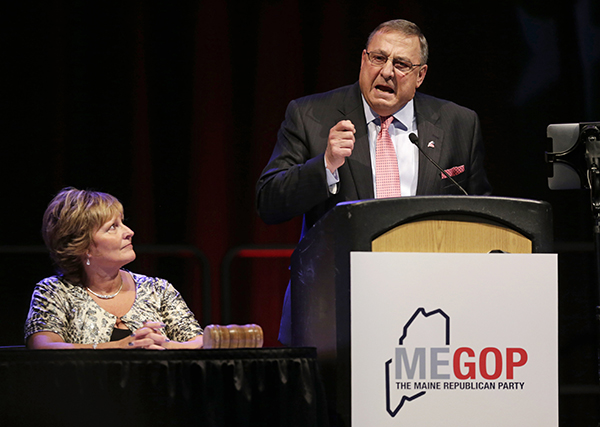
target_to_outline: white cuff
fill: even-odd
[[[335,194],[337,194],[338,190],[339,177],[337,169],[332,173],[327,167],[327,163],[325,157],[324,158],[324,162],[326,173],[327,178],[327,182],[329,189],[330,193]]]

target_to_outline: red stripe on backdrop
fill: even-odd
[[[289,0],[281,2],[264,2],[260,15],[258,39],[258,54],[255,86],[253,92],[256,105],[253,112],[252,155],[252,181],[255,183],[271,154],[288,103],[293,99],[304,95],[306,78],[303,51],[303,32],[310,29],[302,26],[303,20],[302,11],[298,1]],[[284,295],[289,279],[289,260],[285,259],[276,260],[263,258],[250,263],[248,285],[252,291],[248,296],[247,316],[262,324],[265,337],[265,345],[277,345],[280,318]],[[254,220],[253,243],[296,243],[300,233],[300,219],[280,225],[267,226],[252,212]],[[281,50],[280,37],[286,38],[286,48]]]
[[[230,25],[225,2],[201,2],[197,12],[197,21],[195,35],[195,62],[193,74],[192,135],[189,170],[190,178],[188,204],[188,229],[191,242],[201,249],[209,259],[212,275],[211,287],[213,324],[220,321],[220,302],[219,279],[220,263],[229,246],[230,239],[229,208],[230,195],[235,193],[230,187],[228,177],[232,175],[231,148],[233,141],[233,100],[231,66],[232,57],[229,47],[229,34],[226,30]],[[201,294],[199,287],[194,287],[193,304],[197,312],[200,306]]]
[[[293,252],[293,249],[248,249],[239,251],[238,256],[244,258],[290,258]]]
[[[132,164],[132,186],[134,190],[132,194],[132,204],[137,212],[144,213],[136,216],[136,242],[145,243],[154,243],[156,227],[154,213],[152,152],[150,140],[146,68],[145,43],[145,19],[141,2],[137,2],[134,27],[134,57],[132,87],[133,95],[132,158],[136,160]]]

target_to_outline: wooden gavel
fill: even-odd
[[[258,348],[262,347],[264,340],[262,328],[258,325],[254,324],[238,325],[216,325],[212,324],[205,327],[203,338],[203,347],[206,349],[222,349],[245,348]]]

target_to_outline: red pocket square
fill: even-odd
[[[453,177],[458,175],[464,172],[465,170],[465,166],[463,165],[459,165],[461,166],[456,166],[445,170],[445,171],[449,176]],[[441,174],[442,176],[441,175],[442,180],[447,178],[445,174]]]

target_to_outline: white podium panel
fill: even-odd
[[[558,426],[558,341],[557,258],[555,254],[513,254],[393,253],[353,252],[351,258],[351,427],[420,426],[433,427],[440,426],[471,427]]]

